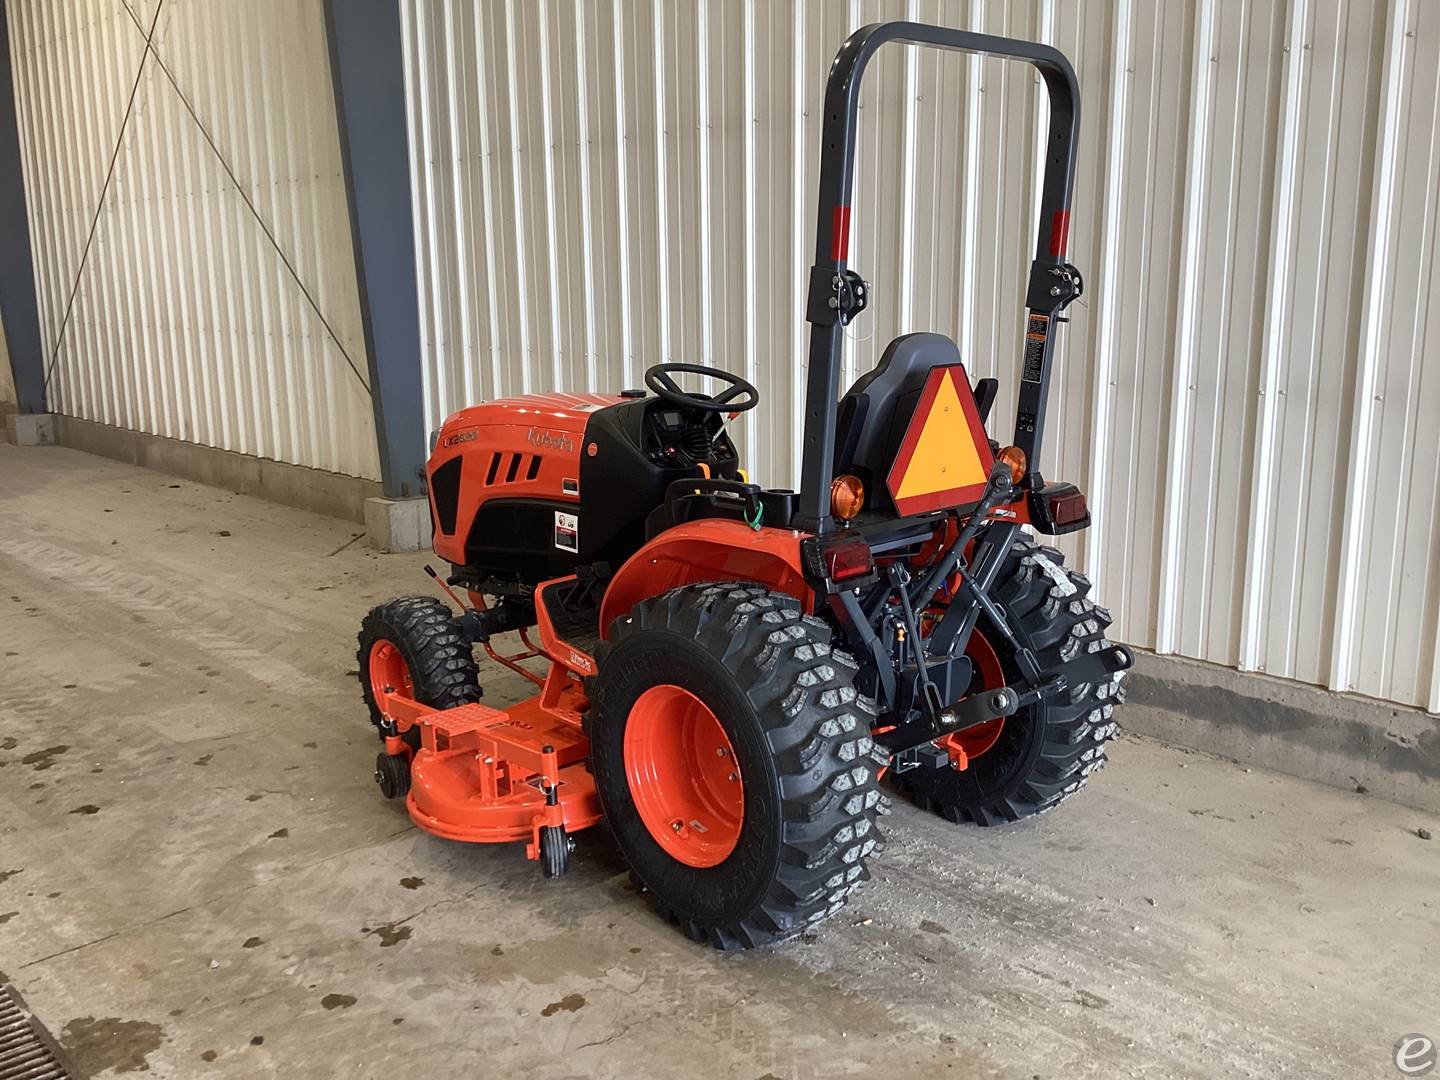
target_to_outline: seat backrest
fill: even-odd
[[[933,333],[911,333],[892,340],[875,368],[860,377],[842,398],[838,407],[834,474],[854,473],[866,484],[866,510],[894,509],[884,482],[899,449],[931,368],[961,363],[958,346],[946,336]]]

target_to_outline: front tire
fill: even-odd
[[[389,685],[431,708],[444,709],[480,701],[481,693],[473,651],[456,626],[454,615],[444,603],[432,597],[401,597],[377,606],[365,616],[358,638],[357,666],[364,699],[377,732],[383,737],[385,720],[377,703],[377,692]]]
[[[927,748],[920,766],[895,775],[895,784],[918,805],[952,820],[987,826],[1012,822],[1053,809],[1086,785],[1088,777],[1106,764],[1105,743],[1115,735],[1114,706],[1124,700],[1123,672],[1111,673],[1098,657],[1111,646],[1105,635],[1112,616],[1088,598],[1091,582],[1081,573],[1064,569],[1062,553],[1022,537],[1012,548],[992,595],[1005,612],[1017,637],[1035,654],[1045,675],[1065,674],[1069,689],[1063,696],[1027,707],[1006,720],[964,771],[955,770],[946,751]],[[1011,649],[997,634],[973,643],[969,654],[975,658],[977,645],[992,663],[977,662],[977,682],[970,690],[992,689],[995,679],[1012,684],[1021,677]],[[986,678],[987,666],[997,668]]]
[[[797,600],[747,583],[684,586],[642,603],[613,624],[593,687],[590,727],[592,768],[605,817],[628,864],[663,916],[682,927],[691,938],[726,950],[785,941],[837,912],[868,874],[865,860],[882,845],[875,819],[889,807],[876,785],[877,763],[869,731],[874,709],[852,686],[857,666],[848,655],[831,650],[829,626],[801,613]]]

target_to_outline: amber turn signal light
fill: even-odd
[[[864,485],[858,477],[850,474],[844,474],[834,478],[831,487],[831,506],[833,515],[837,518],[847,521],[854,518],[862,509],[864,502]]]
[[[997,456],[997,459],[1007,465],[1010,471],[1013,484],[1018,485],[1026,474],[1028,462],[1025,452],[1017,446],[1011,445],[1002,449]]]

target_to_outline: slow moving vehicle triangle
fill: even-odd
[[[916,406],[894,464],[887,478],[887,486],[900,514],[907,515],[961,505],[980,499],[993,461],[989,441],[978,413],[968,377],[962,365],[949,365],[931,370]]]

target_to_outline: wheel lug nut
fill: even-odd
[[[738,774],[732,771],[729,775],[728,779],[733,782],[738,780]]]

